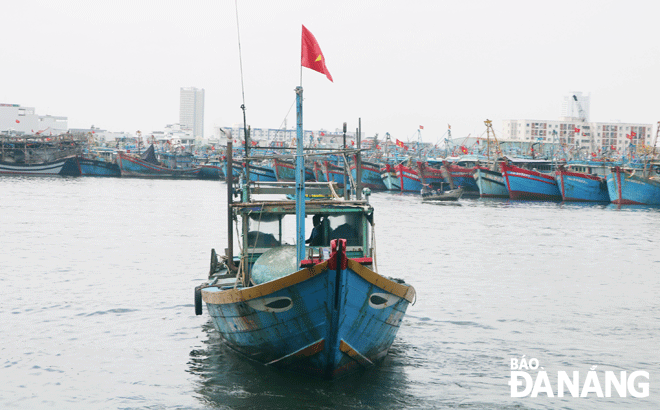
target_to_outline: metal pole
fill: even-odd
[[[361,180],[362,174],[362,169],[361,152],[359,151],[361,147],[361,117],[358,121],[358,126],[356,140],[356,144],[358,151],[355,156],[356,166],[356,199],[361,201],[362,194],[361,196],[362,184]]]
[[[296,220],[297,238],[296,242],[297,266],[300,266],[301,261],[305,259],[305,175],[303,151],[302,97],[303,91],[303,87],[296,87],[297,125],[297,140],[296,163]]]
[[[229,269],[235,272],[237,270],[233,263],[233,233],[232,229],[233,221],[232,213],[233,191],[233,160],[232,155],[233,151],[231,139],[228,139],[227,144],[226,158],[227,164],[226,180],[227,188],[227,218],[228,216],[227,224],[228,246],[225,251],[225,253],[228,259],[227,262]]]
[[[346,200],[350,200],[349,181],[347,171],[348,164],[344,161],[343,173],[344,181],[344,197]],[[346,142],[346,138],[347,124],[345,121],[343,124],[343,150],[347,150]],[[347,160],[347,155],[343,155],[342,158],[346,158]]]

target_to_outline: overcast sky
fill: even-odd
[[[329,1],[237,1],[248,124],[259,128],[279,128],[287,118],[289,128],[295,126],[294,88],[300,83],[301,25],[305,25],[317,38],[335,83],[304,67],[304,128],[334,130],[347,121],[349,130],[357,129],[359,117],[367,137],[388,132],[396,139],[413,140],[421,124],[423,140],[433,142],[442,139],[449,123],[454,137],[482,135],[485,119],[494,120],[498,136],[500,119],[556,120],[560,118],[562,97],[575,90],[591,94],[591,120],[654,123],[660,120],[660,25],[660,3],[653,1],[502,1],[413,1],[339,0]],[[230,126],[243,120],[236,5],[234,0],[143,1],[25,0],[2,3],[3,29],[0,102],[35,107],[38,115],[66,116],[71,129],[94,126],[112,131],[149,132],[179,121],[179,87],[205,88],[205,136],[216,126]]]

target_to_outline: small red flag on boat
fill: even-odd
[[[408,150],[408,147],[401,141],[397,139],[396,140],[396,146],[401,147],[407,150]]]
[[[576,127],[575,126],[574,131],[575,133],[579,133],[580,131],[580,129]]]
[[[311,32],[303,25],[302,30],[301,64],[301,65],[326,75],[326,76],[332,83],[334,81],[325,64],[325,59],[317,41]]]
[[[20,122],[17,118],[15,121],[16,123],[20,123]]]
[[[627,134],[626,137],[627,138],[631,140],[633,139],[633,136],[629,134]]]
[[[461,146],[461,150],[463,154],[467,154],[468,153],[468,149],[464,146]]]
[[[636,136],[637,134],[633,131],[631,131],[631,136]]]
[[[420,129],[424,129],[424,126],[420,125],[419,127]]]

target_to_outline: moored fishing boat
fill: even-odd
[[[480,197],[503,198],[509,198],[509,193],[506,187],[502,174],[499,170],[499,165],[497,165],[497,170],[481,165],[477,165],[473,170],[473,177],[478,188]]]
[[[13,175],[36,176],[52,176],[59,175],[67,162],[70,158],[62,158],[53,161],[31,164],[11,162],[0,162],[0,175]]]
[[[198,166],[188,168],[176,169],[164,167],[158,164],[153,158],[150,160],[144,158],[151,157],[148,150],[142,158],[119,151],[117,157],[117,163],[120,169],[121,176],[126,177],[153,178],[198,178],[201,168]],[[153,144],[149,148],[153,154]]]
[[[326,176],[325,175],[323,171],[323,166],[321,162],[317,160],[318,161],[314,161],[313,170],[314,176],[316,181],[319,182],[327,182]]]
[[[274,170],[278,181],[288,182],[295,181],[295,165],[292,161],[280,158],[274,158],[273,161]],[[312,169],[305,167],[305,181],[314,181],[314,174]]]
[[[323,166],[325,178],[327,182],[333,182],[337,183],[339,187],[344,187],[344,175],[345,171],[343,167],[335,164],[335,163],[329,160],[323,160]]]
[[[603,177],[594,173],[579,172],[564,166],[559,166],[555,172],[555,178],[563,200],[568,201],[601,202],[610,202],[606,179]]]
[[[611,202],[620,205],[634,204],[639,205],[660,205],[660,162],[656,157],[656,148],[660,131],[660,120],[657,124],[656,134],[652,146],[652,151],[648,153],[642,169],[625,169],[620,166],[612,167],[607,176],[607,186]]]
[[[406,164],[401,163],[394,166],[401,192],[420,192],[423,186],[422,180],[419,174],[418,170]]]
[[[397,191],[401,190],[400,181],[397,177],[396,172],[393,165],[389,163],[383,164],[380,169],[381,178],[387,190]]]
[[[655,165],[650,172],[657,174],[655,176],[651,174],[645,175],[644,171],[626,169],[617,166],[613,168],[607,177],[607,184],[609,196],[612,203],[620,205],[660,205],[660,164]]]
[[[83,156],[78,156],[76,159],[79,175],[84,176],[103,176],[118,177],[121,175],[119,167],[117,163],[108,161],[101,159],[90,158]]]
[[[213,159],[215,160],[210,160],[204,163],[199,164],[200,168],[200,171],[198,175],[199,179],[209,179],[216,180],[224,178],[224,173],[222,163],[222,161],[218,159]]]
[[[375,190],[382,191],[387,189],[381,177],[380,168],[382,167],[376,163],[362,160],[361,163],[361,178],[362,186]],[[357,167],[355,159],[350,166],[351,173],[353,180],[357,180]]]
[[[466,167],[446,161],[444,161],[443,166],[449,174],[444,177],[446,182],[451,181],[455,187],[463,187],[463,194],[467,196],[479,196],[479,189],[473,176],[473,168]]]
[[[543,173],[535,169],[527,169],[519,167],[502,162],[501,165],[502,174],[511,199],[522,200],[538,200],[561,201],[562,197],[554,177],[550,174]]]

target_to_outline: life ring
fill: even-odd
[[[203,311],[202,304],[202,296],[201,291],[202,287],[198,285],[195,289],[194,293],[195,313],[197,315],[202,315]]]
[[[655,168],[655,173],[659,175],[660,175],[660,166],[659,166]]]

